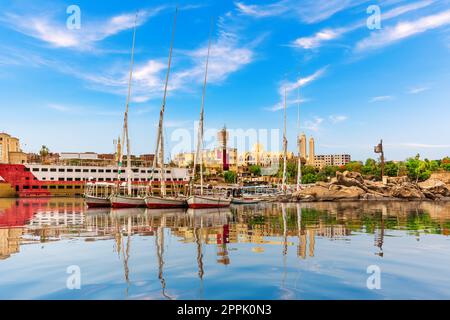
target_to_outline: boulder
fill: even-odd
[[[360,199],[363,200],[369,201],[384,200],[391,199],[389,198],[388,198],[383,195],[372,193],[364,193],[366,194],[361,195]]]
[[[408,177],[406,176],[402,176],[400,177],[388,177],[387,180],[387,184],[398,185],[404,184],[405,183],[409,183],[410,181]]]
[[[349,200],[355,200],[359,199],[361,195],[366,192],[360,188],[353,186],[349,187],[332,185],[328,188],[322,186],[316,185],[300,191],[296,198],[303,199],[308,199],[310,202],[312,197],[316,201],[326,201]]]
[[[410,183],[405,183],[403,184],[394,186],[391,190],[391,195],[394,197],[402,199],[414,200],[418,200],[425,199],[426,197],[417,185]]]
[[[423,193],[424,192],[431,193],[437,196],[442,197],[450,196],[450,191],[446,184],[442,181],[437,179],[428,179],[428,180],[418,183],[419,187],[421,188]]]
[[[342,173],[340,172],[336,172],[336,182],[333,184],[349,187],[357,187],[367,192],[368,188],[364,185],[364,180],[361,175],[360,173],[346,171]]]

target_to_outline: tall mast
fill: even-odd
[[[138,12],[136,12],[133,34],[131,56],[130,69],[129,73],[128,90],[126,102],[126,107],[124,115],[124,123],[122,137],[122,143],[127,145],[127,187],[128,195],[131,195],[131,158],[130,141],[128,131],[128,115],[131,92],[132,77],[134,61],[134,55],[136,32],[136,28],[137,22]],[[121,170],[123,159],[123,152],[120,152],[119,159],[118,181],[120,181]]]
[[[297,178],[297,191],[299,191],[301,186],[302,177],[301,158],[301,153],[300,132],[300,93],[299,91],[300,87],[298,87],[297,90],[297,112],[297,133],[298,153],[298,157]]]
[[[196,155],[194,159],[194,163],[193,178],[195,178],[196,166],[199,160],[200,155],[200,177],[201,191],[201,195],[203,195],[203,167],[202,169],[203,163],[203,131],[204,109],[204,104],[205,98],[208,69],[210,53],[212,33],[213,27],[213,20],[211,20],[211,23],[209,39],[207,56],[205,68],[205,73],[203,86],[201,106],[200,114],[200,118],[198,132],[198,138],[197,142]]]
[[[286,127],[286,90],[285,88],[284,97],[284,121],[283,140],[283,171],[282,184],[282,188],[283,192],[286,192],[286,179],[287,151],[287,146]]]
[[[176,24],[178,10],[177,6],[174,18],[172,34],[168,62],[168,68],[166,74],[165,84],[164,91],[163,100],[160,112],[160,117],[159,121],[157,137],[155,154],[153,164],[153,172],[157,164],[157,158],[159,157],[160,177],[161,195],[164,196],[166,195],[165,181],[164,156],[164,146],[163,127],[163,123],[166,101],[168,85],[169,76],[170,74],[172,55]],[[159,148],[161,150],[158,156]],[[152,181],[153,179],[153,173],[152,174]]]

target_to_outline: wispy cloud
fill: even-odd
[[[414,148],[433,149],[445,149],[450,148],[450,144],[432,144],[414,143],[395,143],[391,144],[386,144],[386,146],[393,147],[397,147]]]
[[[414,87],[409,89],[408,92],[410,94],[416,94],[426,91],[430,89],[428,86],[417,86],[419,87]]]
[[[320,117],[316,117],[312,120],[309,120],[305,121],[303,126],[300,127],[307,130],[310,130],[315,132],[319,131],[321,125],[324,121],[324,119]]]
[[[61,112],[69,112],[73,109],[66,106],[58,104],[50,104],[49,103],[48,108]]]
[[[122,113],[118,111],[102,110],[97,107],[89,106],[91,107],[81,106],[69,105],[57,103],[49,103],[46,107],[50,109],[54,110],[60,113],[80,116],[90,116],[94,115],[99,116],[120,116]]]
[[[296,39],[292,42],[292,46],[305,49],[311,49],[318,48],[326,42],[337,39],[342,37],[346,34],[354,31],[358,29],[366,26],[366,20],[362,20],[358,22],[344,27],[334,28],[326,28],[319,31],[311,36],[304,37],[300,37]],[[386,12],[381,15],[381,21],[385,22],[390,19],[394,18],[412,11],[420,9],[428,6],[434,3],[434,0],[426,0],[412,3],[396,7]]]
[[[394,99],[394,97],[389,95],[384,95],[386,96],[378,96],[372,97],[369,101],[370,103],[386,101],[389,101]]]
[[[304,22],[309,24],[321,22],[329,18],[335,14],[346,9],[357,6],[368,1],[369,0],[305,0],[300,3],[295,0],[282,0],[267,4],[259,5],[253,4],[246,4],[243,2],[235,2],[236,8],[240,14],[250,16],[254,18],[263,18],[279,16],[288,16],[297,18]]]
[[[126,13],[114,16],[103,20],[89,21],[83,21],[81,29],[75,30],[68,29],[64,21],[58,20],[53,16],[48,14],[44,15],[36,15],[35,13],[28,15],[20,15],[8,12],[0,15],[0,21],[10,28],[16,31],[44,42],[52,47],[61,48],[70,48],[82,51],[91,50],[96,46],[93,45],[97,42],[126,30],[133,28],[135,17],[135,13]],[[141,25],[164,9],[164,7],[159,7],[140,11],[136,25]]]
[[[288,81],[282,81],[279,87],[278,92],[280,99],[278,103],[273,106],[265,109],[274,112],[284,109],[284,99],[285,89],[287,96],[293,91],[301,87],[305,86],[321,77],[327,70],[328,66],[325,66],[312,74],[306,77],[299,77],[296,81],[292,82]],[[294,100],[288,100],[286,103],[287,107],[288,107],[299,102],[302,103],[310,100],[308,99],[296,99]]]
[[[208,74],[208,83],[220,84],[232,74],[238,71],[255,60],[255,49],[261,40],[261,38],[254,39],[250,42],[244,43],[240,37],[239,32],[232,26],[234,17],[230,14],[225,18],[220,18],[218,22],[218,37],[212,44],[211,49]],[[174,60],[182,61],[182,63],[172,65],[171,75],[169,81],[169,92],[182,91],[193,91],[194,86],[197,86],[203,82],[205,64],[207,52],[207,41],[196,49],[188,50],[174,49]],[[79,69],[59,63],[56,67],[59,71],[69,74],[85,81],[88,87],[92,89],[124,96],[127,92],[129,73],[129,61],[125,60],[120,63],[97,72]],[[167,57],[164,56],[147,60],[136,65],[133,73],[132,92],[132,101],[136,103],[143,103],[153,99],[161,98],[164,87],[164,79],[167,68]],[[196,93],[200,87],[195,87]]]
[[[348,118],[348,116],[342,115],[330,115],[329,118],[330,121],[335,124],[337,123],[346,121]]]
[[[368,37],[358,42],[355,48],[356,53],[385,47],[418,34],[450,24],[450,10],[448,10],[437,14],[426,16],[413,21],[400,22],[394,26],[373,33]]]
[[[291,82],[285,81],[281,83],[279,90],[279,94],[283,96],[284,95],[284,91],[285,89],[288,93],[299,88],[309,84],[310,83],[316,80],[322,76],[323,76],[326,71],[328,67],[329,66],[325,66],[308,76],[303,78],[302,77],[298,78],[295,82]]]
[[[238,11],[242,14],[251,16],[257,18],[262,18],[267,17],[278,16],[287,12],[288,10],[288,1],[281,1],[270,4],[262,5],[248,5],[242,2],[235,2],[235,5]]]
[[[286,101],[286,108],[287,108],[298,105],[298,103],[302,104],[303,103],[310,101],[310,99],[296,99],[294,100],[290,100]],[[266,110],[274,112],[277,111],[284,109],[284,101],[279,103],[271,107],[264,109]]]

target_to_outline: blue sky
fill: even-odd
[[[282,129],[282,104],[284,88],[288,93],[288,149],[296,150],[298,88],[300,88],[301,130],[316,139],[316,153],[350,153],[355,160],[373,157],[373,146],[383,137],[388,159],[401,159],[420,153],[423,157],[438,158],[450,155],[450,0],[383,0],[375,1],[355,0],[203,1],[180,1],[166,113],[166,140],[168,153],[180,144],[171,137],[187,130],[193,133],[193,124],[198,118],[205,61],[211,17],[214,21],[212,52],[205,106],[205,128],[221,128],[224,124],[231,129]],[[38,151],[43,143],[56,152],[73,151],[113,152],[112,142],[122,131],[134,13],[139,8],[133,88],[129,122],[132,152],[139,154],[153,152],[176,2],[158,1],[111,1],[5,0],[0,3],[0,66],[1,130],[20,137],[24,151]],[[81,8],[81,29],[67,29],[67,7],[74,4]],[[366,22],[371,15],[366,12],[369,5],[378,5],[381,11],[381,29],[368,29]]]

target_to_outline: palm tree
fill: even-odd
[[[49,153],[49,150],[47,146],[43,145],[41,148],[40,152],[39,152],[41,157],[41,161],[44,162],[45,162],[45,160]]]

